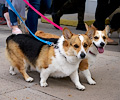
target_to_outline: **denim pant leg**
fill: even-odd
[[[38,20],[38,14],[30,8],[29,7],[27,15],[27,19],[25,23],[26,23],[29,29],[35,34],[36,30],[37,32]],[[29,2],[33,7],[39,11],[40,7],[40,1],[42,0],[29,0]]]
[[[8,9],[10,19],[12,27],[13,26],[18,25],[17,18],[17,16],[12,10]]]
[[[46,8],[46,10],[50,9],[52,1],[53,0],[43,0],[44,2],[44,4]]]
[[[0,4],[0,17],[3,17],[3,4]]]

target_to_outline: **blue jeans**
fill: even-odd
[[[12,27],[13,26],[18,25],[17,18],[17,16],[12,10],[8,9],[10,19]]]
[[[0,4],[0,17],[3,17],[3,4]]]
[[[0,17],[4,17],[3,14],[8,11],[7,8],[6,6],[5,8],[5,4],[1,4],[0,2]]]
[[[26,22],[25,22],[29,29],[35,34],[36,30],[37,32],[38,20],[38,14],[35,12],[30,8],[29,7],[27,15],[27,19]],[[39,11],[40,9],[41,2],[42,0],[29,0],[29,2],[33,7]],[[51,0],[44,0],[43,1],[46,6],[45,6],[48,10],[51,6]]]

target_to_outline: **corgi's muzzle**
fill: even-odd
[[[96,46],[96,45],[93,41],[93,44],[97,49],[99,53],[103,53],[104,51],[104,49],[105,43],[101,42],[100,45],[100,47]]]
[[[80,58],[84,59],[82,58],[85,58],[86,54],[83,52],[81,52],[80,57]]]

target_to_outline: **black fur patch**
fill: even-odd
[[[19,34],[17,35],[13,35],[9,36],[6,40],[6,44],[7,42],[8,44],[9,40],[12,40],[18,44],[19,44],[20,49],[21,49],[24,54],[30,61],[30,62],[34,64],[39,54],[41,49],[43,46],[44,45],[48,45],[44,43],[39,41],[39,40],[36,39],[32,36],[28,34]],[[56,44],[57,43],[58,39],[51,38],[49,39],[41,38],[41,39],[52,42]]]

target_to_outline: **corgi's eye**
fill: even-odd
[[[105,35],[104,37],[103,35],[103,39],[106,39]]]
[[[94,39],[98,39],[97,35],[96,37],[95,35]]]
[[[84,42],[84,46],[86,49],[88,45],[85,43]]]
[[[79,47],[76,43],[74,46],[75,48],[79,48]]]

